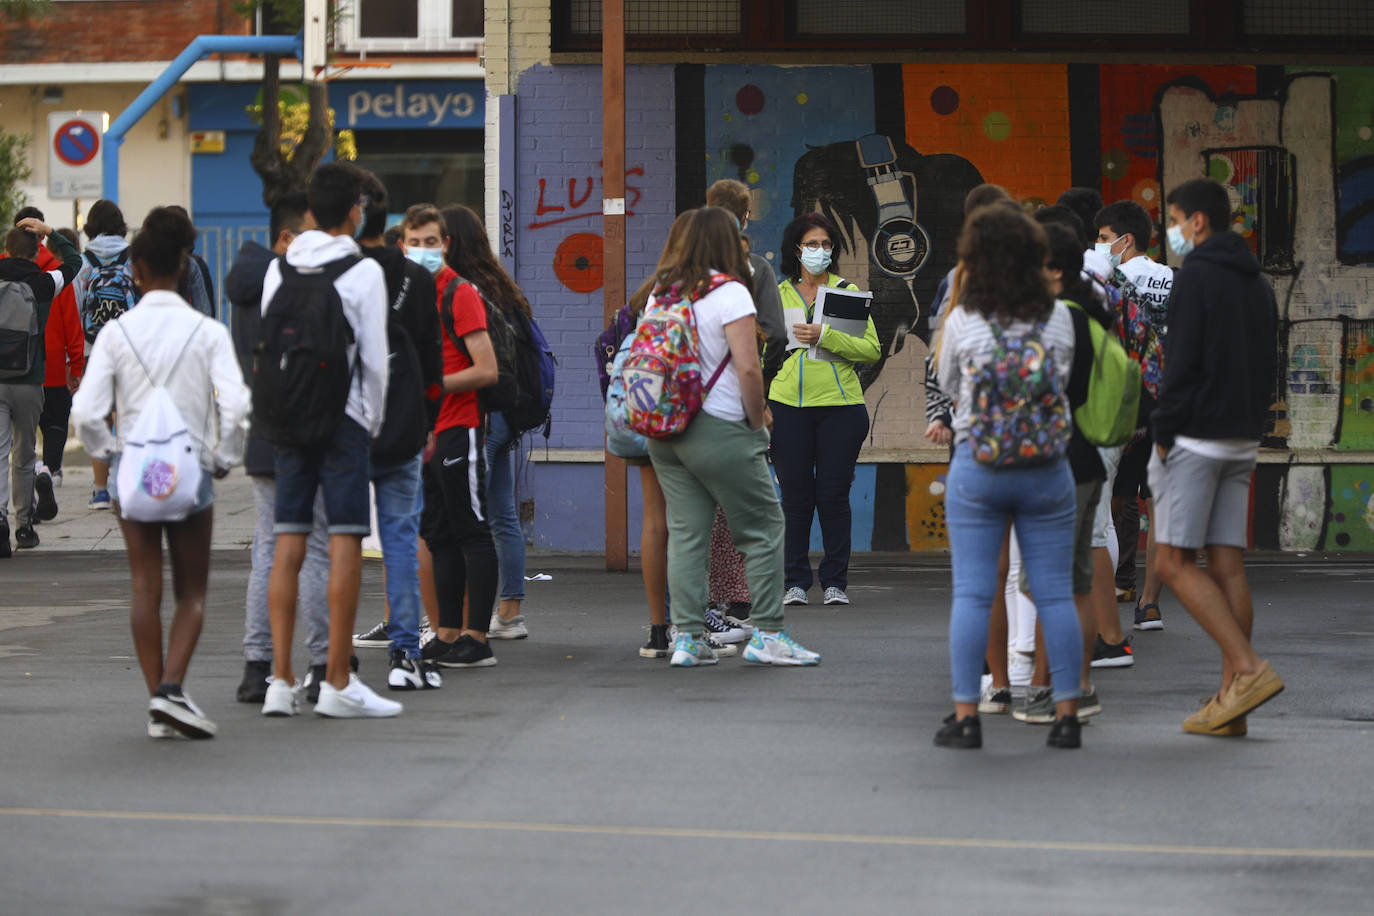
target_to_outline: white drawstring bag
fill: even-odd
[[[133,427],[126,436],[117,474],[117,490],[120,515],[125,519],[142,522],[175,522],[184,520],[195,506],[203,474],[195,442],[166,387],[200,326],[195,327],[162,385],[154,381],[120,321],[116,321],[145,374],[153,385],[152,393],[144,404]]]

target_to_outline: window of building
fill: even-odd
[[[794,0],[794,34],[809,36],[842,35],[877,35],[964,34],[967,29],[966,0],[855,0],[839,4],[831,0]]]
[[[452,204],[464,204],[480,213],[484,207],[484,167],[483,132],[479,130],[451,129],[423,130],[355,130],[358,154],[356,164],[375,173],[387,189],[392,215],[400,215],[413,203],[430,202],[442,207]]]
[[[354,0],[351,9],[341,14],[337,29],[338,47],[345,51],[379,52],[473,51],[481,45],[484,29],[482,0]]]
[[[1095,35],[1188,34],[1190,30],[1190,0],[1151,0],[1149,4],[1106,3],[1101,0],[1020,0],[1020,32],[1025,35]]]
[[[742,28],[742,0],[636,0],[625,0],[625,26],[627,35],[711,35],[738,34]],[[574,39],[599,38],[602,27],[602,0],[572,0],[567,5],[567,31]]]
[[[1374,36],[1374,3],[1369,0],[1243,0],[1241,12],[1243,33],[1247,35],[1276,36]]]

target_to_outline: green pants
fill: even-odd
[[[703,634],[704,615],[709,596],[708,569],[710,539],[716,505],[724,510],[736,548],[743,554],[752,604],[751,619],[758,630],[779,631],[783,623],[783,515],[766,460],[768,436],[765,430],[751,431],[745,422],[723,420],[702,412],[693,421],[685,433],[673,440],[649,442],[649,452],[664,495],[669,535],[667,564],[672,620],[679,630],[697,637]]]

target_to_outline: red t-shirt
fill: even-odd
[[[487,328],[484,306],[474,287],[468,283],[463,283],[456,289],[453,299],[453,333],[459,341],[468,334]],[[435,429],[436,434],[453,427],[476,428],[482,423],[476,390],[459,393],[444,395]],[[441,323],[444,327],[443,340],[443,375],[453,374],[470,367],[472,363],[454,343],[443,317],[444,290],[459,276],[446,265],[435,278],[440,295],[438,301],[441,312]]]

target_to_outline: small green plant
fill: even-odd
[[[47,15],[52,12],[52,0],[0,0],[0,19],[7,19],[20,22]]]
[[[28,197],[19,187],[29,180],[32,174],[27,155],[30,136],[8,133],[0,127],[0,226],[7,227],[12,225],[14,214],[28,203]]]

